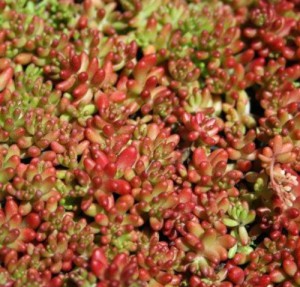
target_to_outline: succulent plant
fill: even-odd
[[[300,1],[234,0],[39,0],[0,0],[0,286],[7,287],[188,287],[295,287],[300,285],[300,95]]]

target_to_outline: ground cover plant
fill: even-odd
[[[293,287],[300,286],[300,56],[300,0],[51,0],[0,0],[0,286],[5,287],[222,287]]]

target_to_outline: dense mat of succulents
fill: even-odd
[[[195,287],[287,287],[300,286],[300,123],[300,0],[116,0],[0,0],[0,286],[5,287],[158,287],[162,286]]]

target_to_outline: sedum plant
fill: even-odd
[[[300,287],[300,2],[296,0],[73,0],[0,0],[0,286],[9,287],[275,287]]]

